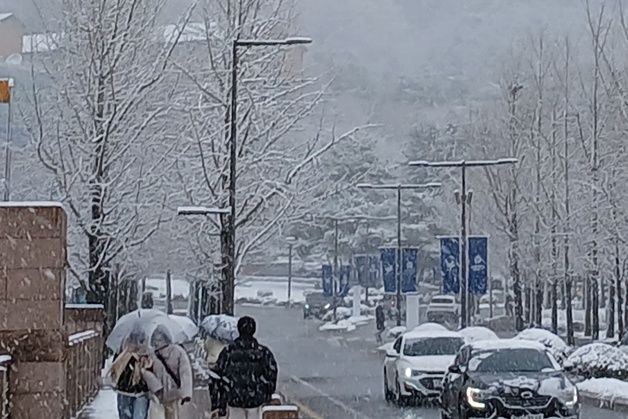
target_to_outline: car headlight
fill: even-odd
[[[405,377],[407,378],[411,378],[413,372],[411,368],[405,368],[404,373]]]
[[[466,388],[466,396],[467,402],[471,408],[482,410],[486,408],[486,404],[482,401],[485,400],[486,396],[485,392],[479,389],[471,387]]]
[[[305,309],[309,309],[310,308],[309,304],[305,304],[305,307],[304,305]]]
[[[331,306],[331,304],[327,303],[329,304],[326,304],[323,308],[326,310],[330,308]]]
[[[577,389],[575,386],[571,386],[561,391],[560,398],[560,399],[566,406],[570,408],[575,406],[578,402],[578,394]]]

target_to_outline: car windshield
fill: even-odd
[[[479,372],[540,372],[548,370],[557,370],[557,365],[544,351],[528,348],[518,348],[516,349],[503,349],[478,353],[469,362],[469,370]]]
[[[455,355],[460,348],[464,343],[463,338],[447,337],[436,337],[434,338],[426,338],[406,339],[404,346],[404,355],[409,356],[421,356],[444,355]]]

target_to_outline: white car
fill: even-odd
[[[429,322],[442,323],[448,323],[453,324],[457,323],[459,319],[460,307],[454,295],[436,295],[432,297],[427,309],[427,318]]]
[[[444,330],[426,330],[424,331],[414,331],[403,334],[394,342],[392,349],[387,351],[384,363],[384,393],[387,401],[394,401],[402,406],[412,399],[419,401],[423,399],[435,398],[439,396],[442,386],[441,382],[461,346],[466,342],[460,333]]]

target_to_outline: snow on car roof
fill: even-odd
[[[445,337],[456,338],[460,338],[465,339],[460,333],[452,331],[446,330],[442,330],[432,329],[430,330],[415,330],[408,332],[403,335],[406,339],[433,338]]]
[[[519,339],[500,339],[496,340],[486,340],[473,342],[469,344],[473,349],[481,351],[488,350],[513,349],[536,349],[545,351],[547,348],[542,344],[538,342]]]

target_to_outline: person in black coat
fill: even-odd
[[[276,389],[278,370],[274,356],[268,348],[258,343],[254,336],[256,329],[256,324],[253,318],[246,316],[238,320],[238,328],[239,336],[234,343],[226,347],[220,354],[215,369],[216,373],[222,376],[228,384],[228,388],[226,392],[226,400],[230,419],[256,419],[261,417],[260,407],[271,402],[272,396]]]
[[[385,329],[385,321],[386,323],[384,308],[381,302],[377,306],[375,311],[376,319],[376,326],[377,332],[376,334],[377,342],[380,343],[382,342],[382,334]]]

